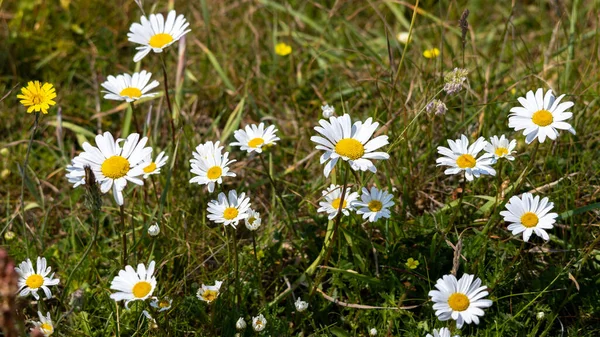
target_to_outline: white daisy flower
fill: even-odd
[[[442,328],[438,330],[437,329],[433,329],[433,335],[431,334],[427,334],[426,337],[451,337],[451,333],[449,329],[447,328]],[[458,336],[453,336],[456,337],[460,337]]]
[[[448,140],[450,148],[440,146],[436,149],[443,156],[437,159],[438,166],[451,166],[443,172],[447,175],[457,174],[463,171],[465,172],[465,176],[468,181],[472,181],[474,177],[478,177],[481,175],[495,175],[496,171],[491,166],[494,162],[493,156],[489,154],[485,154],[477,158],[478,153],[483,150],[487,143],[483,137],[476,140],[473,144],[469,146],[469,141],[465,135],[461,135],[461,138],[456,140]]]
[[[214,286],[209,286],[202,284],[202,286],[197,292],[197,297],[201,300],[210,303],[215,300],[218,296],[220,292],[220,288],[223,282],[221,281],[216,281]]]
[[[40,311],[38,311],[38,315],[40,320],[39,322],[33,322],[35,328],[39,328],[41,332],[42,332],[44,336],[49,336],[53,334],[54,330],[54,326],[49,312],[48,312],[45,317]],[[35,329],[31,329],[32,331]]]
[[[146,179],[151,175],[158,174],[160,173],[160,169],[166,164],[169,157],[165,155],[164,151],[158,155],[153,162],[151,156],[148,156],[145,161],[145,163],[141,164],[143,167],[143,171],[144,173],[143,178]]]
[[[328,177],[339,158],[349,163],[353,170],[377,172],[376,168],[371,159],[389,159],[389,154],[382,152],[373,152],[376,150],[388,144],[388,136],[384,135],[370,140],[379,125],[377,122],[373,123],[372,118],[368,118],[365,122],[357,121],[352,126],[350,117],[347,113],[340,117],[331,117],[328,121],[321,119],[318,124],[322,125],[314,128],[317,132],[323,136],[312,136],[311,141],[317,143],[316,149],[326,151],[320,158],[320,163],[322,164],[330,160],[325,166],[324,171],[325,177]]]
[[[190,25],[182,14],[176,16],[175,10],[171,10],[167,16],[166,23],[162,14],[150,14],[149,19],[144,16],[141,17],[141,23],[133,23],[130,28],[130,32],[127,34],[128,40],[141,45],[135,49],[139,50],[134,57],[134,62],[137,62],[144,58],[151,50],[156,53],[160,53],[167,47],[179,40],[183,35],[187,34],[190,30],[186,28]]]
[[[159,82],[155,80],[148,84],[148,83],[152,75],[153,74],[144,70],[138,73],[137,72],[132,75],[126,73],[115,76],[109,75],[106,81],[100,85],[106,89],[104,98],[106,99],[131,102],[135,101],[141,98],[156,96],[156,93],[149,93],[147,92],[159,86]]]
[[[215,184],[222,184],[222,177],[236,177],[235,173],[229,171],[228,165],[229,165],[237,160],[229,160],[229,151],[222,154],[220,150],[216,151],[213,147],[214,152],[209,150],[204,153],[205,158],[197,159],[195,158],[191,160],[191,173],[198,175],[194,177],[188,182],[193,183],[197,183],[200,185],[207,185],[208,191],[212,193],[214,190]]]
[[[432,297],[433,305],[436,315],[440,321],[445,321],[451,319],[456,320],[456,325],[458,329],[462,328],[464,323],[471,324],[472,322],[479,325],[479,317],[484,315],[482,308],[486,308],[492,306],[492,300],[482,299],[488,295],[487,286],[481,286],[482,281],[478,278],[474,279],[474,275],[464,274],[458,282],[454,275],[446,275],[442,278],[437,280],[435,287],[439,290],[431,290],[428,295]]]
[[[265,329],[267,322],[267,321],[263,315],[261,314],[257,315],[259,316],[253,317],[252,324],[254,331],[259,332],[263,331]]]
[[[343,186],[331,184],[330,187],[323,191],[322,190],[322,194],[325,199],[325,201],[318,202],[321,207],[316,212],[326,212],[328,215],[328,219],[331,220],[335,218],[339,211],[342,193]],[[346,188],[345,197],[342,206],[342,213],[347,216],[349,215],[349,211],[355,209],[354,204],[358,196],[358,192],[351,192],[350,188]]]
[[[233,135],[237,141],[230,144],[232,146],[240,146],[241,150],[245,150],[249,153],[253,152],[262,153],[262,146],[273,145],[275,142],[281,140],[276,135],[277,130],[273,124],[265,129],[264,123],[260,123],[258,126],[254,124],[252,125],[246,125],[245,129],[236,130]]]
[[[236,329],[239,330],[243,330],[245,329],[247,325],[243,317],[240,317],[236,323]]]
[[[248,209],[248,217],[244,219],[245,221],[245,225],[248,230],[253,231],[257,230],[261,225],[262,221],[258,212],[252,209]]]
[[[110,298],[116,301],[124,300],[126,309],[131,301],[140,300],[145,300],[151,296],[156,287],[157,282],[153,274],[155,270],[155,261],[151,261],[149,264],[147,270],[143,263],[138,264],[136,272],[131,265],[127,265],[124,270],[120,270],[118,275],[111,281],[110,289],[118,291],[110,295]]]
[[[227,197],[222,191],[218,196],[218,200],[211,200],[208,204],[208,219],[216,223],[223,223],[225,226],[230,225],[235,228],[240,220],[246,219],[249,216],[248,211],[250,207],[250,200],[243,191],[238,197],[236,190],[230,190]]]
[[[48,286],[54,286],[58,284],[59,280],[58,278],[54,279],[54,272],[48,277],[51,271],[51,267],[48,267],[45,257],[38,257],[35,270],[29,257],[26,261],[20,263],[18,267],[15,267],[15,271],[19,274],[18,287],[19,285],[19,296],[26,296],[31,293],[37,301],[39,299],[38,290],[42,289],[48,299],[53,296]]]
[[[545,229],[552,229],[558,215],[557,213],[547,213],[554,208],[554,204],[546,197],[540,200],[539,196],[534,196],[530,193],[523,193],[522,198],[515,196],[511,197],[509,201],[506,205],[507,210],[500,212],[506,222],[511,222],[507,229],[511,231],[513,235],[517,235],[523,232],[523,240],[527,243],[533,232],[548,242],[549,236]]]
[[[571,118],[573,114],[566,111],[575,104],[569,101],[561,103],[559,102],[566,96],[563,94],[557,98],[553,95],[552,90],[548,90],[544,96],[543,88],[538,88],[535,94],[531,91],[527,92],[526,97],[517,98],[523,107],[515,107],[511,108],[509,118],[509,126],[516,131],[524,130],[523,133],[526,137],[526,143],[530,143],[537,138],[541,144],[547,137],[554,140],[558,137],[558,130],[567,130],[573,134],[576,133],[573,127],[565,121]]]
[[[493,156],[496,161],[501,158],[505,158],[511,161],[515,159],[515,158],[512,154],[516,152],[514,149],[517,143],[514,139],[509,142],[505,135],[501,135],[501,137],[493,136],[491,137],[489,142],[485,145],[485,151]]]
[[[145,147],[148,139],[144,136],[140,141],[138,133],[134,133],[128,136],[126,140],[120,139],[115,140],[110,132],[106,132],[102,135],[98,135],[95,137],[97,148],[86,142],[82,146],[84,150],[81,154],[73,159],[71,165],[67,167],[67,179],[76,187],[85,183],[85,177],[84,166],[90,166],[100,187],[101,193],[107,193],[112,187],[114,198],[118,205],[123,205],[123,191],[126,186],[128,181],[138,185],[143,185],[143,181],[139,178],[144,174],[144,168],[148,166],[144,164],[144,159],[148,157],[152,152],[152,147]],[[119,145],[124,141],[123,148]]]
[[[396,204],[392,201],[393,195],[383,190],[379,190],[373,186],[370,191],[364,187],[362,189],[361,200],[357,200],[354,205],[357,209],[357,214],[362,214],[364,219],[368,218],[370,222],[374,222],[382,217],[387,218],[392,217],[389,208]]]
[[[219,141],[213,143],[212,141],[208,141],[208,142],[198,145],[195,150],[192,154],[194,158],[189,160],[191,165],[195,164],[198,165],[199,160],[205,160],[212,156],[216,153],[221,153],[224,148],[225,147],[221,146]]]
[[[166,311],[170,309],[172,304],[172,299],[167,297],[165,297],[159,300],[160,299],[154,297],[150,303],[151,306],[155,308],[160,312]]]
[[[306,302],[301,300],[300,296],[294,303],[295,307],[298,312],[302,312],[306,310],[308,308],[309,304]]]

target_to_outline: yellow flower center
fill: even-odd
[[[255,217],[249,217],[248,219],[248,223],[251,224],[253,224],[256,219]]]
[[[340,198],[337,198],[333,200],[331,204],[334,209],[339,209],[340,203]],[[343,209],[346,208],[347,204],[347,202],[345,199],[342,206]]]
[[[161,308],[166,308],[170,307],[170,302],[166,300],[161,300],[158,305],[160,309]]]
[[[476,160],[472,155],[468,154],[463,154],[456,159],[456,164],[457,162],[458,167],[463,169],[466,168],[471,168],[475,167],[476,163]]]
[[[156,170],[156,163],[152,162],[150,165],[147,166],[142,170],[146,173],[150,173]]]
[[[351,138],[344,138],[337,142],[335,146],[335,152],[343,157],[351,158],[349,159],[354,160],[361,158],[364,154],[365,150],[361,142],[355,139]]]
[[[523,226],[529,228],[534,227],[538,224],[539,220],[538,216],[535,213],[531,212],[526,212],[526,213],[522,215],[520,219]]]
[[[264,139],[259,137],[260,138],[255,138],[251,140],[248,142],[248,146],[252,148],[256,148],[264,144]]]
[[[368,206],[369,210],[373,212],[377,212],[381,210],[383,205],[382,204],[380,201],[376,200],[371,200],[368,204]]]
[[[223,217],[227,220],[232,220],[236,218],[238,216],[239,212],[236,207],[230,207],[226,208],[223,214]]]
[[[151,37],[148,44],[152,47],[155,48],[161,48],[165,46],[167,44],[173,41],[173,37],[169,34],[165,33],[160,33]]]
[[[38,94],[32,94],[31,99],[32,103],[38,105],[36,104],[41,104],[43,102],[44,98],[42,95]]]
[[[508,154],[508,149],[504,147],[498,147],[495,151],[495,155],[499,157],[502,157]]]
[[[257,327],[261,327],[263,324],[262,320],[258,319],[257,319],[255,324]]]
[[[210,290],[208,289],[203,292],[202,297],[205,300],[209,302],[211,302],[217,298],[218,294],[218,292],[214,290]]]
[[[36,289],[42,286],[44,282],[44,280],[42,276],[38,274],[31,274],[26,280],[26,282],[25,282],[28,287],[32,289]]]
[[[101,172],[107,177],[112,179],[116,179],[120,178],[124,176],[129,172],[130,166],[129,161],[125,158],[121,156],[112,156],[104,161],[101,167]]]
[[[466,310],[469,306],[470,302],[467,296],[461,293],[453,293],[448,299],[448,304],[452,310],[457,311],[462,311]]]
[[[220,177],[221,177],[222,172],[222,168],[219,166],[214,166],[210,168],[209,168],[207,172],[207,177],[210,179],[217,179]]]
[[[532,116],[532,120],[536,125],[544,127],[550,125],[553,121],[553,117],[552,113],[546,110],[540,110],[535,112]]]
[[[133,286],[132,292],[135,298],[143,298],[149,294],[152,288],[150,283],[145,281],[140,281]]]
[[[124,89],[119,93],[120,96],[134,98],[138,98],[142,96],[142,93],[140,89],[133,87],[128,87]]]
[[[52,325],[48,323],[42,323],[40,327],[43,333],[48,334],[48,335],[53,333],[54,330]]]

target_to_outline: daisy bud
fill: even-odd
[[[369,332],[369,335],[372,336],[377,336],[378,332],[376,328],[371,328]]]
[[[15,238],[16,234],[12,231],[7,231],[6,233],[5,231],[4,237],[6,241],[9,241]]]
[[[542,320],[545,316],[545,314],[542,310],[540,313],[539,311],[536,315],[537,320]]]
[[[335,108],[326,104],[321,107],[323,117],[327,119],[334,115],[335,115]]]
[[[8,156],[9,155],[9,151],[8,148],[2,148],[0,151],[0,155],[4,156]]]
[[[155,237],[159,235],[160,231],[160,226],[159,228],[158,224],[153,224],[155,225],[151,225],[148,229],[148,234],[153,237]]]
[[[236,323],[236,329],[239,330],[243,330],[245,329],[247,325],[243,317],[240,317]]]
[[[304,301],[301,300],[301,298],[298,298],[294,304],[295,304],[296,309],[298,312],[302,312],[306,310],[308,307],[308,303]]]

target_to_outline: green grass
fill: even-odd
[[[380,336],[424,336],[434,328],[450,327],[460,336],[597,336],[600,332],[600,251],[598,247],[600,199],[598,48],[600,41],[597,20],[598,4],[593,1],[521,1],[492,3],[488,1],[421,1],[413,21],[413,3],[397,1],[145,1],[145,13],[165,12],[172,6],[191,23],[182,58],[175,44],[165,52],[171,96],[175,104],[177,144],[173,144],[164,92],[129,111],[127,105],[102,99],[100,85],[108,75],[146,69],[163,84],[160,56],[151,53],[137,65],[132,62],[135,47],[126,40],[130,24],[139,21],[141,11],[133,1],[0,1],[3,27],[0,33],[1,97],[17,86],[1,103],[0,148],[9,150],[0,157],[2,173],[0,243],[17,262],[43,255],[61,280],[52,299],[32,304],[32,297],[20,298],[18,311],[22,318],[37,320],[36,310],[52,313],[57,336],[234,336],[237,318],[263,314],[269,322],[263,336],[367,336],[370,328],[377,327]],[[141,187],[127,188],[125,210],[130,265],[156,260],[158,285],[154,295],[174,298],[170,311],[155,313],[157,328],[140,315],[149,303],[133,302],[129,311],[109,298],[111,281],[122,267],[120,210],[109,193],[103,196],[97,238],[93,243],[93,215],[84,204],[85,190],[67,184],[65,167],[97,133],[109,131],[122,137],[135,130],[135,119],[149,137],[155,155],[163,149],[171,157],[168,168]],[[332,178],[325,179],[311,140],[325,101],[360,121],[373,116],[389,139],[390,160],[377,162],[378,173],[349,174],[349,184],[354,191],[375,184],[394,192],[393,218],[365,224],[359,216],[342,217],[330,259],[321,256],[328,229],[336,226],[317,210],[322,192],[335,178],[340,185],[345,173],[341,162]],[[276,187],[272,186],[260,159],[229,146],[236,178],[225,179],[222,190],[246,191],[264,220],[256,235],[258,266],[253,252],[252,235],[241,223],[235,233],[240,269],[240,302],[236,302],[231,232],[206,219],[206,204],[217,195],[190,183],[189,160],[196,145],[211,140],[232,143],[234,130],[259,121],[278,126],[280,141],[263,155]],[[522,135],[508,128],[508,113],[522,95],[541,86],[575,101],[571,122],[578,135],[562,132],[558,140],[541,143],[530,171],[516,184],[531,159],[533,145],[526,145]],[[437,148],[465,133],[471,139],[503,134],[518,140],[516,161],[504,164],[502,177],[482,177],[463,186],[457,176],[446,176],[436,164]],[[427,294],[438,278],[451,272],[457,244],[462,245],[458,275],[473,273],[488,286],[493,303],[479,323],[456,330],[452,321],[438,322]],[[504,201],[495,196],[523,193],[537,188],[553,202],[560,217],[547,243],[535,236],[527,243],[512,235],[498,214]],[[28,80],[50,81],[56,87],[58,104],[41,117],[30,157],[24,196],[25,212],[20,208],[21,174],[34,117],[25,113],[15,96]],[[420,112],[443,86],[443,75],[457,66],[469,69],[468,88],[454,96],[438,95],[449,108],[443,117]],[[195,297],[199,286],[225,280],[220,297],[209,306]],[[471,10],[464,51],[458,21],[465,7]],[[406,46],[397,42],[395,35],[412,27],[413,41]],[[294,52],[284,57],[274,54],[275,43],[291,44]],[[295,313],[294,296],[311,304],[305,313]],[[437,59],[425,59],[421,52],[435,46],[443,52]],[[161,235],[150,238],[146,228],[159,223]],[[409,257],[421,263],[411,271],[404,264]],[[328,297],[352,305],[347,307],[331,302]],[[321,291],[309,296],[317,281]],[[241,335],[253,336],[250,325]],[[150,125],[141,126],[151,111]],[[17,237],[7,240],[9,230]]]

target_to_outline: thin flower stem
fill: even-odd
[[[20,206],[21,214],[23,229],[23,238],[25,242],[26,250],[27,255],[29,256],[29,241],[27,238],[27,228],[25,216],[24,193],[25,183],[27,179],[27,168],[34,137],[37,129],[38,128],[40,113],[36,111],[35,115],[35,119],[27,149],[25,159],[22,168],[22,180],[20,198]]]
[[[135,128],[137,133],[143,136],[141,130],[140,132],[140,127],[137,120],[135,107],[134,102],[130,102],[130,106],[132,110],[133,124],[134,122]]]
[[[281,195],[278,192],[276,187],[275,182],[267,165],[263,157],[262,153],[260,153],[259,156],[261,162],[269,179],[271,185],[276,196],[276,197],[284,211],[288,220],[289,226],[291,227],[295,237],[299,237],[295,227],[291,216],[290,215]]]
[[[233,227],[231,237],[232,237],[233,253],[234,258],[235,278],[235,286],[236,308],[237,308],[239,312],[239,306],[241,302],[240,292],[239,285],[239,267],[238,260],[237,247],[236,238],[235,227]]]
[[[254,256],[256,261],[257,267],[257,273],[254,274],[257,275],[257,282],[260,294],[261,294],[261,298],[262,304],[264,304],[265,298],[264,291],[262,285],[262,268],[257,253],[256,238],[255,231],[252,231],[252,240]]]
[[[122,262],[123,266],[126,266],[128,261],[127,246],[126,226],[125,222],[124,207],[123,205],[120,205],[120,217],[122,228],[121,227],[122,235]]]
[[[161,62],[163,71],[164,85],[165,95],[169,112],[169,117],[171,133],[171,137],[174,145],[175,145],[175,129],[173,117],[173,110],[169,92],[168,85],[168,79],[166,63],[164,56],[161,54],[160,59],[161,57]]]
[[[343,184],[338,211],[334,220],[334,225],[333,232],[331,236],[330,240],[325,242],[325,245],[327,245],[327,251],[324,259],[322,265],[325,266],[327,265],[331,255],[337,236],[339,225],[341,221],[343,205],[344,205],[345,198],[349,173],[351,169],[349,165],[346,165],[346,168],[343,180]],[[309,301],[314,294],[321,281],[327,269],[323,268],[319,272],[316,277],[312,288],[309,294]]]

